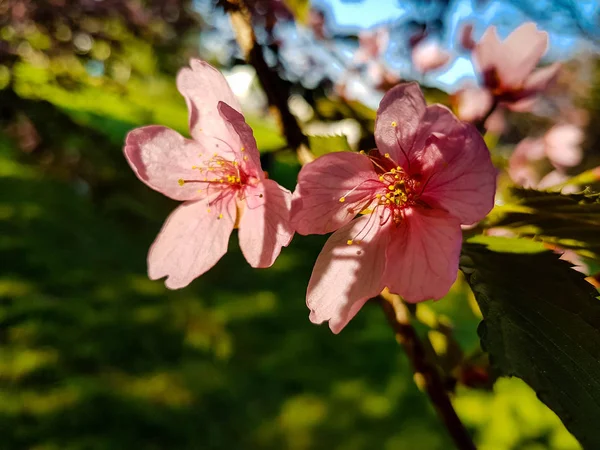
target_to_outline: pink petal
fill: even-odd
[[[497,172],[493,165],[485,142],[474,126],[459,122],[446,107],[435,105],[429,107],[422,125],[424,131],[419,130],[419,141],[424,136],[431,136],[423,143],[422,160],[423,193],[420,199],[430,206],[444,209],[465,224],[470,224],[482,219],[493,208]],[[447,130],[447,134],[443,134],[438,130]]]
[[[475,64],[480,72],[483,73],[494,68],[498,64],[503,63],[504,53],[502,44],[498,36],[497,31],[495,26],[490,26],[484,33],[482,37],[473,50],[473,55]]]
[[[377,295],[383,289],[382,276],[385,266],[385,249],[389,239],[389,231],[379,226],[379,215],[375,213],[360,217],[341,228],[333,234],[326,243],[317,260],[307,289],[307,305],[311,311],[310,319],[314,324],[329,321],[330,329],[337,335],[357,313],[367,300]],[[348,245],[348,240],[361,240],[359,244]],[[388,220],[388,228],[392,221]]]
[[[544,138],[546,146],[546,153],[552,164],[561,168],[578,166],[583,158],[583,153],[581,146],[585,137],[583,131],[577,126],[570,124],[561,124],[553,127],[547,132]]]
[[[248,187],[245,191],[245,196],[255,196],[263,200],[261,204],[245,204],[241,214],[239,229],[239,238],[241,250],[249,264],[253,267],[270,267],[278,256],[283,246],[287,246],[293,237],[294,232],[289,221],[292,194],[287,190],[272,180],[266,179],[255,187]]]
[[[474,122],[484,117],[489,111],[493,103],[493,96],[488,89],[476,87],[468,87],[457,92],[457,99],[458,103],[457,112],[458,117],[462,120],[470,122]]]
[[[506,129],[507,125],[503,108],[496,108],[489,116],[485,121],[484,126],[486,130],[497,135],[501,135]]]
[[[239,164],[245,169],[246,173],[251,173],[261,180],[264,176],[261,168],[260,157],[255,138],[254,139],[252,128],[246,123],[243,115],[224,102],[219,102],[218,106],[218,110],[224,122],[229,134],[229,148],[234,158],[238,160]]]
[[[506,102],[501,102],[501,105],[512,111],[517,112],[529,112],[533,110],[538,99],[532,96],[528,97],[523,97],[518,100],[514,101]]]
[[[426,103],[418,84],[412,82],[397,85],[386,93],[380,103],[377,113],[375,124],[375,138],[378,149],[383,154],[388,153],[401,167],[407,167],[415,139],[416,133],[422,118],[426,111]]]
[[[165,284],[168,289],[176,289],[184,287],[214,266],[227,250],[229,237],[233,229],[236,218],[236,210],[235,201],[230,197],[218,204],[209,206],[207,201],[186,202],[177,208],[168,218],[149,251],[148,260],[148,272],[149,278],[155,280],[166,276]]]
[[[444,50],[435,42],[421,42],[412,50],[412,58],[414,66],[419,72],[424,73],[435,70],[447,64],[450,58],[450,54]]]
[[[569,179],[569,176],[556,170],[554,170],[543,177],[535,187],[540,190],[545,190],[550,189],[556,186],[565,182]],[[575,191],[579,190],[576,187]]]
[[[374,190],[380,186],[378,177],[369,158],[365,155],[349,152],[337,152],[324,155],[305,165],[301,170],[298,176],[298,183],[293,196],[292,215],[292,224],[296,231],[302,235],[313,234],[324,234],[336,230],[349,222],[363,209],[369,204],[369,200],[374,197]],[[343,203],[339,200],[344,197]]]
[[[191,67],[180,70],[177,77],[177,86],[180,92],[185,98],[189,112],[189,121],[190,133],[194,139],[200,140],[202,136],[206,135],[226,140],[229,133],[217,111],[217,104],[221,101],[238,111],[242,111],[239,103],[221,72],[205,62],[197,59],[191,59],[190,63]]]
[[[127,136],[124,151],[127,160],[139,179],[152,188],[175,200],[187,200],[199,198],[198,184],[192,182],[180,186],[179,179],[190,180],[199,179],[199,172],[191,168],[200,161],[199,155],[203,152],[203,148],[195,142],[184,138],[178,133],[168,128],[160,126],[148,126],[132,130]]]
[[[440,299],[446,294],[456,279],[458,268],[458,263],[462,241],[462,234],[459,221],[443,211],[420,208],[406,210],[405,219],[393,235],[386,252],[387,263],[384,278],[385,283],[391,292],[401,295],[408,302],[418,302],[430,299]]]
[[[548,66],[535,70],[524,82],[523,90],[529,94],[529,95],[546,90],[550,85],[556,81],[561,67],[561,63],[555,63]]]
[[[543,31],[538,31],[535,23],[529,22],[520,26],[509,35],[503,43],[503,48],[502,57],[497,60],[496,66],[503,85],[510,87],[520,87],[535,68],[548,47],[548,34]]]

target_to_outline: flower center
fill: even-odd
[[[409,174],[386,153],[383,158],[378,152],[371,152],[368,156],[379,175],[378,180],[379,184],[373,191],[374,193],[359,210],[361,215],[370,215],[369,220],[363,229],[358,232],[352,239],[348,240],[348,245],[361,244],[362,236],[378,221],[380,226],[384,226],[390,219],[397,227],[403,221],[406,208],[419,204],[419,199],[424,187],[419,175]],[[346,200],[346,196],[350,195],[363,184],[363,182],[338,199],[343,204]],[[374,180],[367,180],[367,182],[378,183]]]
[[[221,213],[223,200],[233,195],[237,195],[241,200],[245,200],[244,193],[244,188],[248,185],[256,185],[259,181],[259,179],[247,173],[242,166],[241,161],[248,161],[248,156],[244,154],[246,148],[242,147],[238,153],[231,149],[234,158],[231,160],[226,158],[215,152],[211,157],[205,158],[200,164],[192,166],[191,169],[198,172],[197,178],[190,177],[189,179],[180,178],[177,182],[181,186],[191,183],[197,183],[199,186],[198,193],[203,194],[210,198],[207,211],[211,214],[211,209],[214,205],[218,211],[217,219],[221,219],[224,215]],[[204,157],[201,153],[200,158]],[[264,196],[260,193],[260,197]]]
[[[198,165],[191,166],[192,170],[197,170],[200,174],[198,179],[187,179],[179,178],[178,183],[181,187],[188,183],[199,183],[205,185],[207,190],[212,185],[222,185],[226,188],[241,189],[246,182],[248,177],[243,170],[241,170],[240,165],[237,159],[231,160],[226,159],[216,153]],[[247,160],[247,156],[245,154],[242,159]],[[244,152],[243,146],[241,151]]]

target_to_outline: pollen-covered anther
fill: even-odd
[[[347,240],[347,245],[352,245],[353,244],[353,240]]]
[[[340,197],[339,200],[340,204],[341,203],[345,202],[346,198],[344,197]]]
[[[180,178],[179,180],[178,178],[178,182],[179,186],[183,186],[185,184],[185,180]]]
[[[392,121],[391,124],[392,127],[396,127],[397,126],[397,122],[396,121]]]

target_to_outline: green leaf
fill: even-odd
[[[583,250],[590,257],[600,258],[600,194],[571,194],[567,195],[553,192],[545,192],[513,187],[512,192],[517,199],[518,211],[509,210],[498,215],[489,225],[494,226],[510,227],[522,236],[532,237],[539,240],[575,250]]]
[[[314,135],[308,135],[309,145],[312,152],[316,157],[329,153],[343,151],[352,151],[345,135],[320,136]]]
[[[547,249],[542,243],[520,238],[514,238],[494,236],[477,235],[468,239],[467,242],[475,244],[482,244],[487,246],[491,250],[500,252],[517,253],[537,253],[547,251]]]
[[[520,377],[535,390],[539,398],[557,414],[572,434],[587,448],[600,449],[600,428],[598,424],[600,413],[600,303],[596,289],[584,279],[584,275],[572,269],[571,265],[549,252],[530,254],[500,253],[491,251],[483,246],[468,243],[463,246],[461,267],[473,291],[484,318],[478,329],[483,349],[489,353],[493,365],[502,375]]]

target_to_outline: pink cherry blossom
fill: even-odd
[[[583,156],[583,152],[581,146],[584,140],[584,133],[578,126],[571,124],[560,124],[554,126],[545,134],[544,139],[546,150],[546,154],[553,165],[558,168],[567,168],[576,166],[581,163]]]
[[[501,103],[512,109],[520,111],[528,110],[532,104],[533,97],[538,93],[546,89],[555,79],[561,66],[557,63],[537,70],[534,70],[548,47],[548,34],[543,31],[538,31],[534,23],[525,23],[512,32],[504,41],[500,41],[495,26],[488,28],[473,50],[474,62],[483,77],[485,88]]]
[[[170,129],[160,126],[147,126],[133,130],[127,136],[124,151],[128,162],[140,180],[152,188],[175,200],[185,201],[169,217],[152,245],[148,257],[148,273],[151,280],[166,277],[165,285],[172,289],[183,287],[215,265],[227,250],[229,238],[234,228],[239,227],[240,248],[252,267],[269,267],[279,254],[282,246],[287,246],[294,234],[289,224],[291,193],[273,181],[266,178],[261,168],[258,150],[251,128],[246,124],[238,102],[222,74],[207,63],[193,59],[190,68],[184,68],[178,73],[177,86],[188,106],[191,140]]]
[[[420,72],[424,73],[438,69],[447,64],[450,59],[450,55],[448,52],[441,48],[439,44],[430,40],[425,40],[415,46],[412,52],[412,59],[416,69]]]
[[[300,172],[292,208],[292,223],[299,234],[323,234],[335,231],[326,243],[316,262],[307,292],[307,305],[311,311],[310,320],[316,323],[327,321],[334,334],[340,332],[368,299],[374,297],[385,287],[412,302],[442,298],[456,279],[462,237],[460,224],[471,224],[482,219],[493,206],[496,176],[487,147],[474,126],[461,122],[446,108],[440,105],[427,106],[417,83],[397,85],[385,95],[380,104],[375,125],[375,137],[378,149],[367,153],[340,152],[327,154],[304,166]]]

